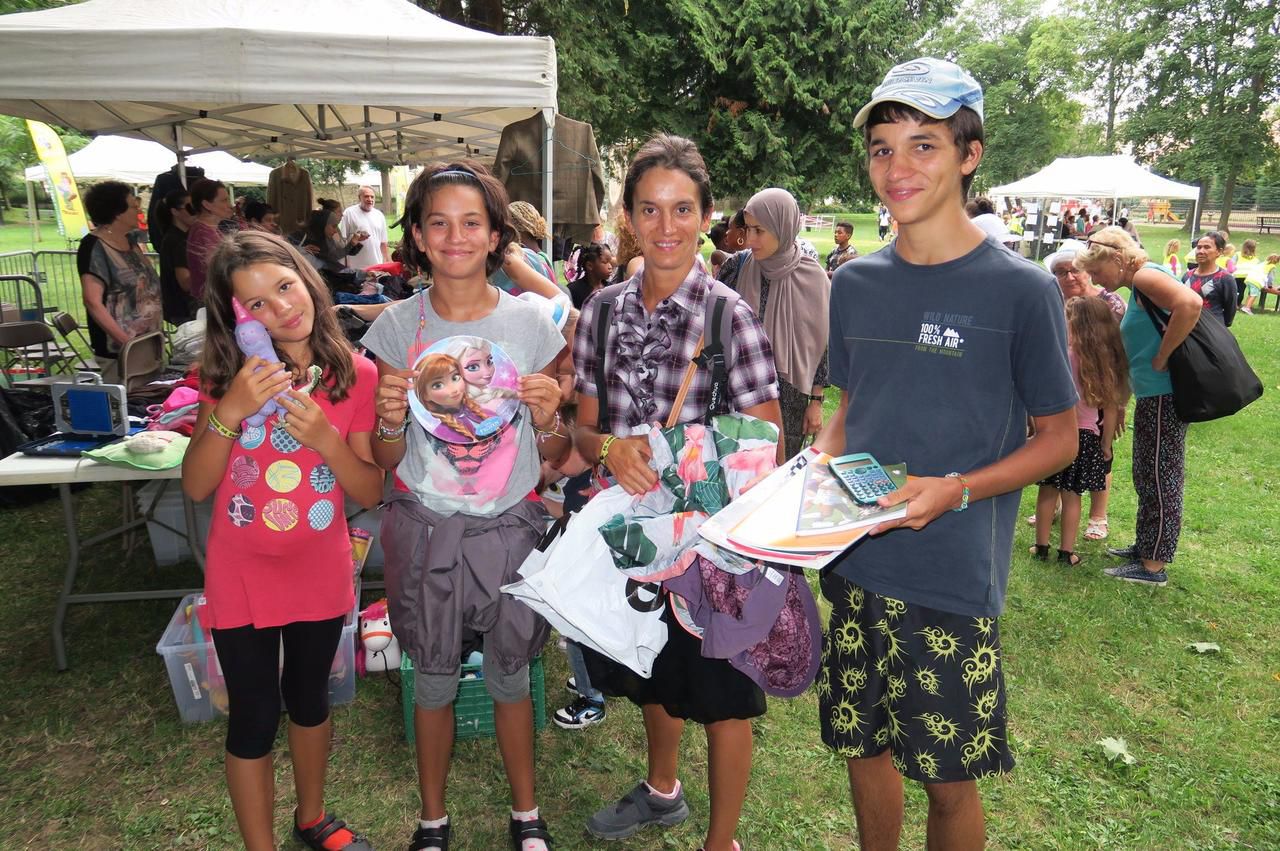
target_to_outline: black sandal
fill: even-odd
[[[509,833],[513,851],[521,851],[524,840],[542,840],[548,849],[554,848],[551,835],[548,830],[545,820],[539,817],[528,821],[523,821],[512,818],[509,823]]]
[[[421,851],[428,848],[438,848],[442,851],[448,851],[449,842],[451,833],[451,820],[438,827],[425,827],[419,826],[414,832],[408,851]]]
[[[1049,555],[1049,544],[1043,545],[1035,544],[1031,553],[1034,559],[1041,561],[1048,561]]]
[[[344,822],[327,813],[321,821],[304,830],[297,825],[295,812],[293,832],[293,838],[314,851],[325,851],[323,843],[335,833],[341,830],[348,830],[352,836],[352,840],[343,847],[344,851],[373,851],[373,846]]]
[[[1082,558],[1073,551],[1069,551],[1058,549],[1057,561],[1072,567],[1077,566],[1082,562]]]

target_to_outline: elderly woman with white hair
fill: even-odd
[[[1085,250],[1076,256],[1073,263],[1090,274],[1093,282],[1111,292],[1128,287],[1132,292],[1120,329],[1130,364],[1130,379],[1137,400],[1134,414],[1132,476],[1138,499],[1135,540],[1132,546],[1107,550],[1110,555],[1126,559],[1125,565],[1104,570],[1104,574],[1133,583],[1162,586],[1167,583],[1166,567],[1174,559],[1181,527],[1184,474],[1186,423],[1178,418],[1173,403],[1173,391],[1168,369],[1169,356],[1186,339],[1198,320],[1203,300],[1158,264],[1150,262],[1145,251],[1121,228],[1112,226],[1098,230],[1088,237]],[[1152,314],[1155,310],[1168,320],[1163,336],[1157,329]]]

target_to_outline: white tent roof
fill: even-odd
[[[1150,172],[1129,156],[1116,155],[1070,158],[1060,157],[1040,171],[1013,183],[991,189],[988,194],[993,196],[1099,198],[1151,198],[1198,199],[1200,190],[1195,186],[1176,182]]]
[[[158,174],[168,170],[176,161],[174,153],[158,143],[117,136],[100,136],[85,147],[69,156],[72,173],[79,180],[93,181],[113,179],[132,184],[151,185]],[[216,151],[187,157],[187,164],[204,168],[207,177],[238,186],[266,185],[271,168],[260,164],[243,162],[224,152]],[[26,169],[25,176],[27,181],[41,181],[45,179],[45,169],[41,164]]]
[[[239,156],[296,155],[396,162],[422,162],[467,152],[493,157],[504,125],[556,107],[556,62],[551,38],[491,35],[461,27],[423,11],[405,0],[89,0],[72,6],[0,16],[0,111],[100,134],[120,134],[153,139],[175,150],[174,125],[181,125],[181,142],[197,153],[221,148]]]

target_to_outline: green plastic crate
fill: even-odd
[[[493,700],[486,689],[480,665],[463,665],[456,699],[454,705],[456,740],[490,737],[495,735]],[[402,707],[405,736],[409,743],[415,743],[414,723],[414,667],[407,653],[402,653],[401,674]],[[545,700],[543,659],[538,656],[530,663],[530,692],[533,703],[535,729],[542,730],[547,724]],[[477,677],[465,678],[468,673],[475,673]]]

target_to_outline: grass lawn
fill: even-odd
[[[1002,849],[1272,849],[1280,846],[1280,525],[1273,518],[1280,495],[1280,315],[1239,316],[1234,329],[1268,393],[1233,419],[1193,426],[1188,437],[1186,512],[1181,546],[1166,589],[1141,588],[1103,578],[1103,543],[1082,542],[1083,565],[1071,569],[1030,559],[1031,529],[1019,521],[1003,631],[1012,745],[1019,766],[1009,778],[982,782],[991,847]],[[222,723],[180,725],[156,643],[176,604],[168,601],[74,607],[66,623],[71,671],[55,673],[47,633],[66,556],[60,505],[53,499],[37,506],[0,511],[5,570],[0,575],[0,762],[0,812],[5,848],[231,849],[241,847],[222,778]],[[739,835],[746,849],[845,849],[854,843],[844,766],[819,743],[813,691],[793,700],[774,700],[756,728],[755,766]],[[330,808],[362,829],[381,848],[404,847],[418,808],[413,752],[403,740],[398,689],[385,679],[361,680],[354,703],[336,708],[329,785]],[[640,713],[622,701],[611,701],[606,723],[575,734],[550,727],[538,735],[539,800],[562,849],[598,848],[581,827],[592,810],[630,788],[644,772]],[[458,743],[450,786],[456,850],[487,851],[506,847],[506,786],[493,740]],[[94,547],[81,571],[80,590],[112,590],[120,582],[166,587],[200,584],[195,564],[155,567],[147,547],[125,560],[116,541]],[[693,815],[683,826],[610,845],[619,849],[695,848],[707,827],[706,750],[700,731],[687,731],[681,770]],[[1118,444],[1109,544],[1128,544],[1135,508],[1125,439]],[[120,487],[96,484],[78,496],[83,530],[105,528],[120,517]],[[278,836],[284,837],[291,811],[291,776],[282,735],[276,759]],[[904,849],[924,846],[924,795],[908,790]],[[565,660],[552,644],[546,653],[548,710],[564,701]],[[1124,737],[1135,764],[1108,761],[1098,740]],[[877,245],[870,217],[858,218],[859,249]],[[1187,648],[1191,642],[1215,642],[1221,651],[1202,655]],[[1033,511],[1034,488],[1023,493],[1023,515]]]

